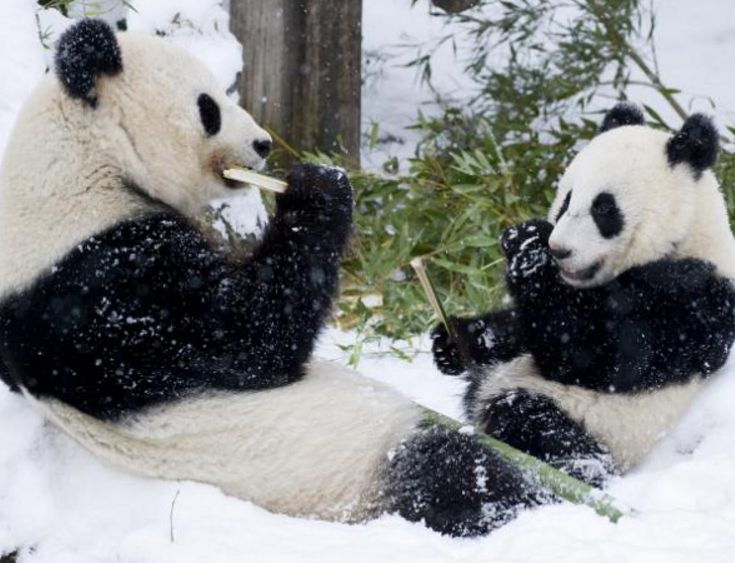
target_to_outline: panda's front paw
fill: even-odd
[[[434,328],[431,334],[432,344],[432,353],[434,361],[438,369],[443,373],[447,375],[459,375],[465,371],[465,367],[463,363],[458,345],[450,335],[445,325],[441,323]]]
[[[288,187],[284,193],[277,196],[276,200],[279,211],[298,210],[306,210],[315,211],[320,219],[330,221],[337,220],[351,222],[353,203],[353,190],[346,173],[342,169],[309,164],[301,164],[294,167],[287,177]]]
[[[500,240],[501,248],[507,259],[507,276],[510,281],[530,278],[546,269],[552,262],[548,246],[548,239],[554,227],[547,221],[535,219],[513,226],[505,230]]]
[[[549,238],[553,229],[553,225],[546,220],[538,219],[533,219],[510,227],[505,230],[501,236],[500,240],[501,248],[505,256],[509,260],[526,248],[530,246],[543,246],[547,247]]]

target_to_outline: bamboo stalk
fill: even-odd
[[[438,298],[432,283],[427,273],[421,257],[416,257],[409,262],[414,270],[431,305],[440,321],[445,327],[450,337],[454,339],[452,328],[445,310],[441,302]]]
[[[286,182],[261,174],[255,172],[249,169],[238,167],[231,167],[223,171],[223,175],[226,179],[248,184],[277,193],[284,193],[287,186]]]
[[[505,458],[508,462],[522,470],[528,476],[540,485],[562,498],[575,504],[585,505],[593,509],[598,515],[608,518],[612,523],[616,523],[622,517],[632,512],[628,509],[623,509],[615,498],[525,453],[478,430],[474,430],[474,434],[483,446]],[[424,408],[424,421],[431,425],[436,425],[456,431],[465,426],[458,421],[430,409]]]

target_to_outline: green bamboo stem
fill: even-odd
[[[482,432],[475,430],[474,434],[483,446],[495,452],[520,469],[540,485],[562,498],[575,504],[585,505],[591,508],[599,515],[608,518],[613,524],[630,511],[619,507],[618,501],[606,493],[572,477],[561,471]],[[458,421],[430,409],[424,408],[424,419],[427,424],[440,426],[455,431],[466,426]]]

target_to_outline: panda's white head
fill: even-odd
[[[718,133],[710,119],[702,115],[693,115],[686,120],[680,131],[672,135],[645,126],[642,112],[635,105],[624,103],[616,106],[606,115],[599,134],[572,161],[560,181],[556,198],[550,209],[549,220],[555,225],[549,241],[551,251],[566,282],[578,287],[590,287],[605,283],[631,267],[662,258],[691,256],[713,262],[724,276],[735,276],[735,246],[729,229],[725,204],[711,169],[719,151]]]
[[[269,135],[255,123],[249,114],[230,100],[211,73],[190,54],[160,38],[130,34],[115,35],[108,25],[99,20],[82,20],[71,27],[59,38],[54,72],[48,74],[30,96],[19,115],[4,154],[0,178],[0,294],[26,286],[81,241],[117,223],[153,209],[169,208],[191,216],[211,199],[228,195],[238,186],[223,179],[221,170],[233,164],[260,169],[272,143]]]
[[[228,98],[211,73],[199,62],[180,48],[155,37],[121,34],[118,38],[103,20],[83,20],[68,30],[60,39],[55,60],[56,76],[67,97],[62,101],[65,115],[73,125],[77,137],[86,131],[108,158],[123,170],[127,180],[151,196],[183,212],[192,212],[211,199],[225,195],[231,187],[222,177],[222,168],[234,164],[255,168],[261,168],[271,146],[270,136],[256,124],[249,114]]]

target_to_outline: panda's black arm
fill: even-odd
[[[527,350],[523,335],[523,315],[514,307],[493,311],[474,318],[450,318],[454,339],[450,337],[444,325],[438,325],[432,333],[432,351],[435,363],[442,373],[456,375],[477,366],[489,365],[499,361],[508,361]],[[547,243],[551,227],[547,221],[535,220],[506,230],[501,239],[501,246],[509,262],[507,272],[508,285],[512,295],[521,297],[520,303],[524,304],[534,299],[539,292],[540,284],[550,284],[549,277],[555,278],[557,273],[551,262]]]
[[[606,302],[607,317],[615,321],[607,324],[611,340],[616,346],[615,353],[604,358],[604,366],[616,387],[635,389],[657,388],[672,383],[689,381],[694,374],[709,375],[724,365],[735,337],[735,291],[730,281],[717,275],[713,264],[695,259],[670,260],[666,259],[630,269],[609,286]]]
[[[432,351],[435,363],[442,372],[449,375],[457,375],[473,367],[489,365],[499,361],[507,361],[519,355],[523,351],[517,326],[518,316],[514,307],[491,311],[479,316],[462,318],[458,317],[450,317],[454,337],[450,337],[443,324],[438,325],[432,332]]]
[[[519,320],[527,345],[542,373],[547,378],[601,390],[631,391],[656,388],[668,383],[688,381],[694,374],[708,374],[722,366],[735,337],[735,293],[730,282],[717,276],[712,265],[698,260],[662,260],[630,269],[608,284],[590,289],[575,289],[562,281],[545,242],[525,244],[522,250],[511,255],[506,279],[519,311]]]
[[[338,287],[340,262],[352,225],[352,189],[345,174],[339,170],[303,165],[289,176],[289,187],[286,193],[277,197],[277,208],[261,243],[247,262],[235,268],[225,262],[208,273],[207,296],[211,310],[206,319],[214,331],[221,331],[226,337],[210,345],[210,349],[229,356],[233,354],[241,360],[234,360],[231,367],[240,376],[222,382],[227,387],[267,387],[299,377],[330,311]]]

